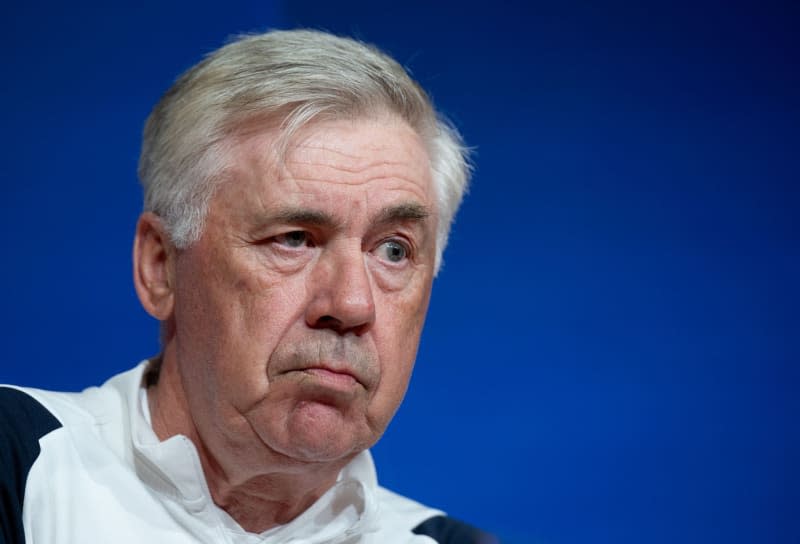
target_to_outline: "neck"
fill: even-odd
[[[259,474],[244,482],[234,483],[220,475],[212,476],[208,464],[204,463],[206,477],[214,502],[223,509],[248,532],[259,533],[276,526],[290,522],[306,510],[336,482],[336,473],[330,480],[322,481],[318,474],[289,474],[278,471]]]
[[[242,437],[220,430],[204,433],[193,420],[187,399],[182,388],[177,366],[168,346],[163,356],[157,378],[148,380],[148,401],[154,433],[162,441],[179,434],[189,437],[196,447],[209,490],[215,503],[229,514],[246,531],[256,533],[287,523],[309,508],[316,500],[335,484],[338,474],[352,457],[333,463],[311,463],[298,461],[271,450],[262,442],[251,436]],[[204,434],[212,435],[204,440]]]

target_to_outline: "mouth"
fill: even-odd
[[[334,392],[343,393],[352,393],[359,387],[366,388],[365,384],[356,373],[349,369],[336,366],[321,364],[317,364],[289,370],[283,374],[290,376],[294,376],[303,383],[316,389],[320,388]]]
[[[357,378],[351,373],[347,371],[338,371],[323,367],[312,367],[299,371],[312,377],[317,381],[328,383],[339,388],[350,388],[360,384]]]

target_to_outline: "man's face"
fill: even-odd
[[[231,449],[259,446],[303,462],[342,460],[372,445],[379,438],[402,400],[410,376],[429,299],[434,266],[437,215],[430,176],[429,159],[417,135],[403,122],[390,118],[333,121],[313,124],[297,134],[282,162],[270,154],[277,133],[263,132],[241,139],[232,152],[233,172],[212,198],[202,239],[178,254],[175,266],[174,342],[182,383],[193,421],[203,441]]]

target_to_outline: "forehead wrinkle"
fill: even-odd
[[[294,195],[284,204],[301,207],[309,204],[316,209],[320,199],[353,197],[337,190],[337,185],[346,191],[350,188],[366,188],[366,209],[370,208],[369,203],[376,195],[394,192],[396,202],[416,202],[436,213],[431,184],[430,164],[425,150],[401,137],[391,139],[388,143],[378,138],[360,140],[361,144],[356,147],[339,147],[338,130],[329,131],[325,129],[320,133],[311,132],[311,137],[293,146],[279,158],[274,155],[269,144],[274,135],[266,132],[246,139],[234,149],[239,160],[233,162],[236,168],[261,187],[271,186],[279,200],[284,200],[279,195]],[[272,218],[276,202],[259,191],[255,203],[260,209],[258,223],[264,218]],[[381,210],[363,218],[370,222],[375,220]],[[307,215],[311,223],[323,223]],[[344,217],[336,218],[343,226]],[[387,213],[382,219],[390,221]],[[297,220],[301,217],[283,218]]]
[[[409,155],[408,160],[392,160],[382,157],[359,157],[358,164],[352,161],[330,162],[321,157],[300,159],[296,158],[289,158],[283,165],[282,174],[286,174],[295,182],[301,181],[312,182],[330,182],[353,186],[364,185],[372,182],[385,180],[409,183],[419,188],[424,192],[423,186],[429,177],[429,171],[424,168],[416,168],[413,155]]]
[[[317,177],[290,176],[278,178],[278,182],[282,183],[289,182],[296,184],[301,183],[327,183],[344,186],[359,186],[368,184],[372,182],[378,182],[384,180],[398,182],[405,182],[388,187],[387,190],[395,190],[400,191],[415,192],[404,184],[408,184],[418,188],[420,193],[424,193],[421,182],[415,178],[399,175],[378,175],[365,178],[349,179],[343,180],[338,178],[334,179],[321,175]],[[311,193],[314,191],[307,191],[306,192]]]
[[[392,157],[382,156],[381,151],[386,150],[391,151],[392,147],[375,147],[378,156],[360,153],[353,155],[323,146],[305,147],[305,149],[320,149],[334,153],[342,160],[331,160],[331,156],[302,156],[298,157],[294,154],[286,159],[282,170],[296,181],[329,181],[351,186],[364,185],[373,181],[392,180],[409,183],[422,188],[430,174],[424,167],[420,169],[414,153],[409,152],[400,160],[392,160]],[[424,164],[428,166],[427,157]]]
[[[368,158],[363,160],[358,164],[354,164],[349,161],[344,161],[340,163],[332,163],[309,160],[299,160],[293,159],[286,162],[286,167],[306,167],[311,169],[320,170],[324,169],[336,172],[343,172],[349,174],[361,174],[371,170],[391,171],[397,169],[404,169],[414,161],[400,161],[378,160],[367,161]],[[383,175],[373,176],[376,177],[401,177],[403,176]]]
[[[404,168],[416,162],[420,158],[416,148],[398,140],[391,140],[395,145],[380,145],[375,142],[365,144],[349,152],[323,142],[308,142],[297,145],[284,161],[287,166],[294,165],[302,167],[323,168],[329,168],[348,173],[361,173],[371,169],[385,167],[389,169],[396,167]],[[403,156],[398,160],[394,160],[398,153]],[[429,164],[426,153],[424,163]]]
[[[299,143],[295,146],[289,156],[302,155],[319,155],[324,156],[331,154],[338,156],[347,161],[358,161],[362,162],[370,158],[376,154],[381,154],[387,152],[393,155],[396,151],[400,151],[408,157],[416,155],[416,146],[410,145],[397,139],[391,139],[392,146],[385,143],[374,141],[367,142],[358,147],[351,152],[341,149],[334,145],[329,145],[324,139],[320,142],[316,141],[307,141]],[[424,153],[427,154],[424,148],[420,146],[420,150]],[[405,161],[396,161],[402,163]]]

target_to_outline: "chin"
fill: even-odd
[[[366,431],[367,427],[365,422],[353,421],[335,407],[317,403],[306,403],[295,409],[286,422],[284,447],[280,448],[283,454],[302,462],[331,462],[341,460],[348,460],[371,445],[376,440],[371,440]]]

